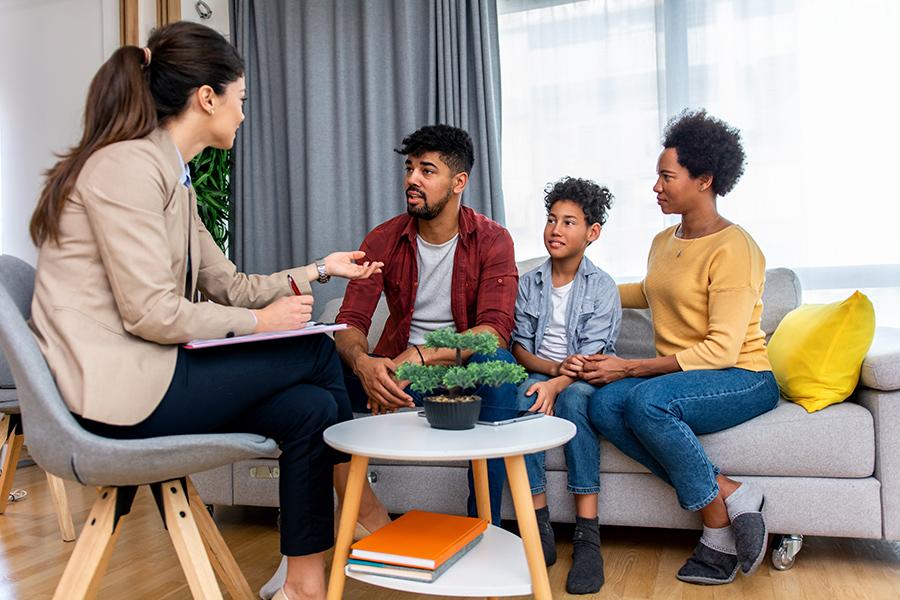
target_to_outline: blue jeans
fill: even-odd
[[[625,454],[636,460],[675,489],[680,504],[685,510],[696,511],[708,505],[720,492],[715,478],[719,471],[710,461],[696,436],[723,430],[747,421],[774,408],[779,400],[779,391],[772,371],[755,372],[737,368],[718,370],[698,370],[674,373],[648,378],[626,378],[598,388],[590,401],[589,418],[595,429]]]
[[[505,384],[497,387],[479,386],[473,393],[482,398],[482,415],[486,418],[491,419],[491,408],[512,409],[516,407],[516,386],[512,384]],[[492,523],[500,527],[502,498],[507,475],[503,459],[488,459],[487,463],[488,479]],[[344,365],[344,373],[345,383],[354,412],[367,412],[366,406],[367,398],[360,382],[350,367]],[[512,363],[516,363],[515,359],[507,349],[498,349],[494,355],[475,354],[470,357],[468,363],[479,363],[496,360]],[[467,502],[467,512],[469,516],[477,516],[477,508],[471,464],[468,475],[469,496]],[[422,406],[422,396],[408,387],[404,391],[411,396],[416,406]],[[504,418],[507,414],[499,414],[496,418]]]
[[[592,395],[597,391],[596,387],[583,381],[576,381],[570,385],[557,396],[554,408],[555,416],[568,420],[576,425],[576,436],[564,445],[564,450],[567,467],[567,491],[574,494],[596,494],[600,491],[599,472],[599,448],[598,437],[588,418],[588,408]],[[526,455],[525,460],[532,495],[543,493],[546,489],[545,452]],[[535,383],[548,380],[546,375],[531,373],[526,381],[519,386],[517,400],[519,410],[526,410],[531,407],[536,399],[536,395],[526,396],[527,389]]]

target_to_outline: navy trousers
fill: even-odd
[[[116,426],[76,417],[86,429],[104,437],[130,439],[174,435],[233,432],[255,433],[275,439],[281,448],[279,486],[281,513],[281,553],[288,556],[302,556],[326,550],[333,545],[333,467],[336,462],[346,462],[349,458],[324,444],[322,433],[330,425],[353,418],[349,401],[344,385],[342,369],[333,341],[325,334],[300,337],[195,350],[179,348],[175,372],[167,392],[153,413],[140,423],[129,426]]]

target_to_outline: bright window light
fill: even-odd
[[[663,125],[685,107],[703,107],[741,129],[748,157],[746,174],[731,193],[718,201],[721,214],[747,229],[765,252],[768,266],[796,268],[808,293],[804,301],[828,301],[858,287],[873,297],[880,324],[900,325],[900,246],[897,242],[900,204],[895,198],[895,145],[900,136],[894,59],[900,55],[900,3],[890,0],[782,0],[773,3],[750,0],[602,0],[525,2],[500,0],[500,37],[503,113],[503,180],[507,225],[513,235],[518,260],[545,254],[541,234],[544,217],[542,198],[545,185],[567,175],[589,178],[609,186],[616,198],[600,240],[588,249],[590,259],[621,281],[642,277],[652,236],[675,221],[660,214],[652,190]]]

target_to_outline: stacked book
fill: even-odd
[[[413,510],[351,546],[348,571],[423,582],[433,582],[480,541],[488,523],[482,519],[449,515]]]

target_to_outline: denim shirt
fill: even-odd
[[[622,316],[621,302],[615,282],[609,275],[594,265],[588,258],[584,257],[574,279],[566,312],[567,354],[616,354],[614,345],[619,333]],[[552,293],[551,259],[547,259],[541,266],[521,276],[515,308],[515,325],[512,342],[517,342],[533,355],[540,347],[552,313]]]

